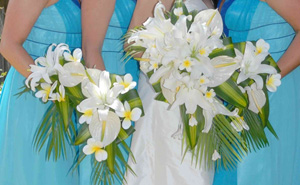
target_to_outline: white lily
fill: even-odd
[[[173,109],[178,106],[184,104],[187,110],[186,111],[187,114],[193,114],[196,110],[199,105],[201,108],[210,110],[212,108],[211,107],[208,101],[206,101],[204,97],[202,92],[198,89],[194,88],[194,82],[190,80],[190,77],[188,76],[184,76],[181,81],[184,83],[179,87],[178,93],[176,95],[176,99],[172,105],[171,104],[171,109]]]
[[[116,86],[120,86],[124,89],[121,92],[121,94],[125,94],[126,93],[130,90],[136,87],[136,83],[137,82],[133,81],[133,76],[132,78],[131,74],[127,74],[123,77],[125,78],[119,77],[121,76],[116,76],[116,81],[118,81],[114,83],[115,88]]]
[[[122,126],[124,129],[128,129],[131,125],[131,121],[136,121],[140,118],[142,113],[141,109],[137,108],[134,108],[132,111],[129,104],[126,100],[125,102],[124,105],[124,109],[123,107],[122,111],[116,111],[117,115],[122,118],[124,118],[123,123],[122,121]]]
[[[73,51],[73,55],[72,55],[68,52],[64,52],[63,57],[64,55],[64,59],[67,61],[74,62],[80,62],[82,58],[82,53],[81,49],[78,48]]]
[[[205,120],[205,125],[203,130],[201,131],[204,133],[208,133],[210,130],[213,123],[213,119],[216,115],[220,114],[228,116],[237,117],[238,115],[238,109],[236,109],[231,112],[220,102],[216,98],[212,98],[212,101],[209,101],[210,107],[209,109],[203,109],[203,113]]]
[[[103,149],[104,147],[103,143],[99,142],[101,141],[97,141],[93,138],[91,138],[87,140],[87,145],[84,146],[83,149],[84,154],[89,155],[96,153],[95,154],[95,159],[99,162],[106,160],[108,156],[107,152]]]
[[[34,95],[38,98],[42,98],[43,103],[44,102],[47,102],[49,98],[50,97],[51,97],[53,92],[57,85],[57,81],[55,81],[52,85],[47,83],[41,83],[41,88],[43,89],[39,91]]]
[[[260,89],[257,87],[256,83],[254,83],[249,87],[245,87],[245,89],[247,92],[249,100],[249,110],[254,111],[252,112],[257,113],[261,112],[261,108],[265,105],[266,101],[266,97],[264,91]]]
[[[277,91],[277,87],[281,85],[281,75],[279,74],[274,74],[270,75],[267,77],[266,84],[267,89],[271,92],[275,92]]]
[[[264,60],[263,59],[255,54],[255,49],[254,45],[250,42],[247,42],[246,45],[243,61],[242,59],[241,64],[241,71],[238,77],[237,82],[238,84],[249,78],[254,80],[257,84],[257,87],[262,90],[263,86],[263,80],[261,76],[259,74],[265,73],[270,74],[274,74],[277,72],[275,68],[269,65],[263,64],[260,63]]]
[[[218,150],[214,150],[214,152],[212,156],[212,160],[215,161],[219,159],[221,159],[221,157],[219,153],[216,151]]]
[[[122,108],[122,104],[118,98],[117,98],[121,90],[123,90],[118,87],[115,87],[111,88],[111,84],[109,72],[105,71],[104,71],[99,74],[100,73],[95,73],[99,75],[98,77],[92,77],[94,78],[98,78],[99,81],[93,83],[84,81],[82,85],[82,91],[84,95],[88,98],[94,97],[95,99],[94,103],[91,102],[91,106],[98,106],[98,112],[100,108],[101,110],[101,116],[103,116],[107,115],[109,107],[115,110],[119,110]]]
[[[107,114],[107,115],[106,119],[102,119],[102,117],[100,117],[101,113],[100,114],[98,110],[99,117],[95,116],[94,116],[90,124],[89,125],[89,130],[91,134],[92,137],[97,141],[98,141],[102,142],[104,147],[112,143],[117,137],[120,131],[121,127],[121,122],[118,115],[116,115],[116,113],[109,111]]]

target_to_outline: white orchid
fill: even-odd
[[[73,55],[72,55],[68,52],[64,52],[63,57],[64,55],[64,59],[67,61],[74,62],[81,62],[82,57],[82,53],[81,49],[78,48],[73,51]]]
[[[141,109],[137,108],[134,108],[132,111],[129,104],[127,101],[125,101],[124,106],[124,108],[120,111],[116,111],[117,115],[122,118],[124,118],[123,123],[122,121],[122,126],[124,129],[128,129],[131,125],[131,121],[136,121],[140,118],[142,113]]]
[[[216,151],[218,150],[214,150],[214,152],[212,156],[212,160],[215,161],[219,159],[221,159],[221,155]]]
[[[83,114],[79,119],[79,123],[82,124],[86,122],[88,124],[90,124],[93,119],[93,117],[97,117],[99,116],[97,111],[97,107],[102,105],[100,104],[102,103],[96,104],[94,103],[99,100],[95,99],[97,98],[90,98],[83,100],[76,108],[77,110]]]
[[[196,62],[194,59],[188,57],[187,59],[186,57],[186,59],[182,61],[181,65],[179,67],[180,70],[186,70],[187,72],[191,72],[193,64],[194,66]]]
[[[274,74],[270,75],[267,77],[266,84],[267,89],[271,92],[275,92],[277,91],[277,87],[281,85],[281,75],[279,74]]]
[[[213,89],[210,90],[205,93],[205,96],[206,100],[210,102],[211,103],[212,103],[214,98],[215,98],[216,94]]]
[[[265,73],[270,74],[274,74],[277,72],[275,68],[271,66],[266,64],[262,64],[263,58],[258,55],[255,54],[255,50],[256,50],[254,46],[251,42],[247,42],[243,59],[241,62],[241,67],[240,69],[241,71],[238,77],[237,82],[238,84],[244,81],[249,78],[254,80],[257,84],[257,89],[262,89],[263,87],[263,80],[261,76],[259,74]]]
[[[126,93],[130,90],[136,87],[136,83],[137,82],[133,81],[133,77],[129,74],[127,74],[123,77],[125,78],[119,77],[121,76],[116,76],[116,82],[114,84],[115,87],[122,87],[122,89],[121,94],[125,94]]]
[[[195,117],[192,115],[189,120],[189,126],[194,127],[192,126],[197,126],[198,123]]]
[[[52,85],[47,83],[41,83],[41,87],[42,89],[38,91],[35,95],[37,98],[42,98],[43,103],[44,102],[47,102],[49,98],[50,97],[51,97],[53,92],[55,89],[57,85],[57,81],[55,81]]]
[[[249,101],[249,110],[253,111],[255,113],[263,112],[261,110],[261,108],[265,105],[266,101],[266,96],[263,90],[259,89],[256,83],[254,83],[249,87],[250,86],[245,87],[245,89],[248,95]]]
[[[50,95],[52,101],[64,102],[65,100],[65,89],[63,85],[60,85],[59,88],[59,92],[53,93],[51,94],[53,95]]]
[[[176,8],[174,10],[174,14],[179,17],[179,16],[183,15],[183,8],[181,7]]]
[[[107,152],[103,149],[104,147],[103,143],[99,141],[97,141],[93,138],[89,138],[87,142],[87,145],[84,146],[83,149],[84,154],[89,155],[96,153],[95,154],[95,159],[99,162],[106,160],[108,156]]]

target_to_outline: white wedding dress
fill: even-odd
[[[136,160],[135,164],[132,159],[129,159],[129,163],[136,175],[133,174],[128,170],[125,177],[128,185],[211,185],[213,182],[214,170],[207,171],[199,166],[195,167],[195,164],[191,164],[191,154],[187,153],[182,163],[182,141],[171,137],[177,130],[181,120],[179,109],[171,111],[167,110],[169,104],[154,100],[155,96],[157,95],[148,81],[148,78],[141,72],[139,82],[139,87],[138,91],[143,102],[145,112],[145,116],[135,123],[136,131],[133,136],[131,147],[133,153]],[[195,9],[200,10],[207,9],[206,5],[200,0],[187,0],[186,3],[187,7],[190,11]]]

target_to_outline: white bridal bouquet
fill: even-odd
[[[181,0],[177,0],[171,12],[166,12],[163,4],[159,2],[156,6],[154,12],[154,17],[150,17],[143,25],[130,31],[126,37],[128,43],[127,56],[134,56],[141,53],[143,57],[135,59],[140,60],[141,70],[148,75],[149,81],[158,94],[156,100],[168,102],[170,110],[177,108],[181,110],[182,124],[173,136],[181,138],[186,147],[184,154],[189,150],[197,160],[196,165],[203,162],[211,168],[216,160],[217,166],[222,165],[226,168],[233,168],[250,150],[263,147],[269,144],[263,128],[267,127],[277,137],[268,120],[269,112],[268,90],[274,93],[280,84],[280,78],[279,69],[269,53],[269,44],[262,40],[255,42],[245,42],[233,44],[230,39],[223,36],[223,24],[221,16],[217,10],[210,9],[199,12],[189,12]]]
[[[57,45],[53,44],[49,48],[45,57],[40,57],[35,60],[35,64],[30,66],[31,75],[27,78],[26,83],[27,88],[23,92],[30,90],[34,92],[35,96],[45,102],[51,101],[53,102],[45,116],[43,121],[37,130],[34,140],[34,144],[39,151],[47,141],[47,154],[48,160],[53,153],[56,161],[61,155],[66,156],[66,144],[81,145],[81,149],[74,162],[74,170],[87,155],[94,155],[93,162],[93,172],[92,176],[94,184],[107,183],[111,182],[113,175],[122,182],[122,167],[129,167],[125,159],[121,150],[130,153],[130,149],[124,141],[127,137],[133,133],[134,129],[131,123],[138,120],[143,114],[143,110],[142,103],[135,88],[136,84],[133,80],[131,75],[120,76],[96,69],[86,68],[82,59],[82,53],[80,49],[75,49],[72,54],[67,44],[62,44]]]

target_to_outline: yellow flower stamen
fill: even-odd
[[[191,61],[190,60],[186,60],[183,62],[183,66],[186,68],[190,67],[191,65]]]
[[[86,76],[84,74],[78,73],[71,73],[71,76]]]
[[[208,98],[212,98],[212,92],[210,91],[205,93],[207,94],[205,96]]]
[[[262,47],[257,47],[256,50],[257,50],[255,54],[257,55],[261,53],[262,53],[263,49]]]
[[[125,119],[130,120],[132,120],[132,115],[131,111],[125,111],[124,114]]]
[[[200,55],[205,55],[206,54],[206,50],[203,48],[202,47],[199,51]]]
[[[273,86],[275,80],[273,76],[272,76],[268,79],[267,84],[269,86]]]
[[[125,88],[129,87],[130,83],[126,82],[122,81],[124,82],[119,83],[125,87],[123,88]]]
[[[200,79],[200,84],[204,84],[205,83],[205,79],[203,78]]]
[[[85,111],[84,114],[85,116],[90,117],[94,114],[93,113],[92,109],[89,109]]]
[[[93,153],[103,150],[98,146],[93,146],[92,149]]]
[[[157,69],[158,68],[158,64],[156,63],[154,63],[153,66],[154,69]]]

